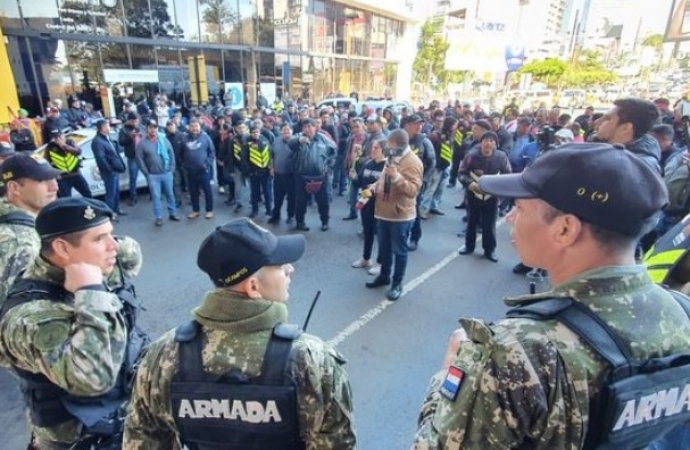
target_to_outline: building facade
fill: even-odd
[[[110,89],[116,98],[149,96],[161,91],[180,103],[192,104],[194,83],[208,90],[209,98],[222,97],[229,86],[243,86],[247,106],[253,107],[257,88],[265,89],[269,95],[285,93],[314,101],[336,93],[405,98],[409,95],[412,61],[420,24],[413,3],[399,0],[380,0],[375,7],[364,1],[346,0],[3,0],[0,4],[0,24],[6,37],[7,48],[21,105],[37,115],[45,110],[47,100],[77,94],[85,100],[99,103],[104,88]],[[204,56],[201,65],[193,62]]]

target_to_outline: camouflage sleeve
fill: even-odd
[[[344,368],[345,361],[334,349],[313,336],[304,335],[296,344],[296,355],[291,360],[291,371],[299,390],[299,412],[300,428],[308,450],[354,449],[356,445],[354,426],[352,394],[348,375]]]
[[[121,303],[114,294],[95,290],[76,291],[74,305],[40,300],[20,305],[10,310],[0,323],[0,353],[9,358],[13,365],[28,371],[45,375],[50,381],[74,395],[91,396],[105,393],[114,386],[124,358],[127,335],[124,318],[120,313]]]
[[[128,236],[117,236],[118,248],[117,254],[118,264],[106,280],[106,284],[110,289],[121,286],[122,278],[129,279],[137,276],[141,269],[143,262],[143,258],[139,242]]]
[[[569,412],[564,398],[569,391],[556,349],[547,340],[537,345],[524,346],[509,329],[495,326],[490,329],[483,321],[463,318],[462,323],[471,341],[463,342],[450,369],[437,373],[432,379],[420,413],[413,449],[418,450],[443,449],[496,449],[529,447],[534,449],[571,448],[566,441],[566,425]]]
[[[125,423],[123,446],[123,450],[171,450],[180,448],[177,443],[174,420],[172,416],[170,398],[169,393],[177,362],[177,346],[174,341],[174,330],[161,337],[148,348],[137,371],[127,417]]]
[[[38,241],[34,245],[30,244],[38,239],[32,239],[27,230],[27,236],[18,236],[11,232],[5,233],[0,233],[0,261],[4,262],[0,270],[0,306],[4,303],[9,289],[16,277],[22,273],[38,253]],[[21,229],[27,228],[22,226]]]

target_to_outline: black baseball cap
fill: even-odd
[[[139,118],[138,114],[137,114],[134,112],[130,112],[125,115],[125,121],[135,120]]]
[[[481,136],[480,141],[481,142],[487,139],[491,139],[496,143],[500,142],[499,141],[499,139],[496,133],[492,131],[487,131]]]
[[[36,218],[35,227],[37,232],[42,239],[63,235],[84,230],[98,226],[112,219],[113,217],[113,212],[104,202],[94,199],[79,197],[67,197],[57,199],[43,207]]]
[[[260,227],[248,218],[237,218],[218,228],[203,241],[198,251],[197,264],[199,268],[208,274],[214,284],[219,287],[225,287],[235,285],[246,279],[263,267],[268,266],[278,266],[296,261],[303,255],[306,245],[305,237],[299,234],[291,235],[277,236],[267,230]]]
[[[487,175],[480,177],[479,184],[482,191],[501,197],[514,198],[539,198],[564,213],[572,214],[586,222],[626,236],[636,236],[643,232],[642,226],[668,203],[668,193],[663,181],[655,171],[638,157],[621,147],[603,143],[565,144],[537,159],[520,174]]]
[[[416,123],[421,123],[425,121],[423,117],[418,114],[413,114],[415,115],[408,116],[402,119],[400,123],[402,127],[404,127],[409,124]]]
[[[7,158],[0,166],[0,176],[3,183],[20,179],[27,178],[39,181],[45,181],[57,178],[63,173],[51,166],[48,161],[39,156],[29,155],[18,152]]]

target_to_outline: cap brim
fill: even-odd
[[[518,174],[485,175],[480,177],[479,182],[479,186],[482,191],[489,194],[501,197],[512,198],[535,198],[537,195],[528,189],[523,180],[521,172]]]
[[[28,177],[37,181],[45,181],[57,178],[65,173],[46,164],[45,167],[41,167],[41,169],[37,172],[35,176],[30,176],[32,177]]]
[[[294,262],[301,258],[304,253],[306,246],[306,238],[302,235],[297,234],[293,235],[276,236],[277,243],[275,251],[268,257],[268,265],[281,265]]]

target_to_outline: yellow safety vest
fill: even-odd
[[[243,145],[240,139],[236,137],[233,141],[233,153],[234,159],[238,162],[242,160],[242,145]]]
[[[440,155],[439,155],[441,159],[446,161],[451,164],[452,160],[453,151],[451,147],[451,142],[446,139],[448,137],[444,134],[440,135],[441,139],[442,139],[440,149]]]
[[[667,284],[669,280],[669,276],[690,248],[690,215],[688,215],[654,243],[643,259],[650,277],[654,282]],[[683,283],[690,282],[690,280],[676,280]]]
[[[259,148],[258,143],[254,142],[249,142],[249,160],[252,165],[258,168],[262,169],[267,168],[270,162],[270,156],[269,145],[265,145],[263,148]]]
[[[455,143],[458,147],[462,146],[464,138],[464,137],[461,131],[460,130],[456,130],[456,131],[453,138]]]
[[[275,101],[272,108],[274,111],[279,114],[282,113],[284,106],[282,102],[278,101]]]
[[[79,158],[73,154],[59,149],[49,144],[48,151],[48,158],[52,166],[61,171],[67,173],[72,173],[79,166]]]

